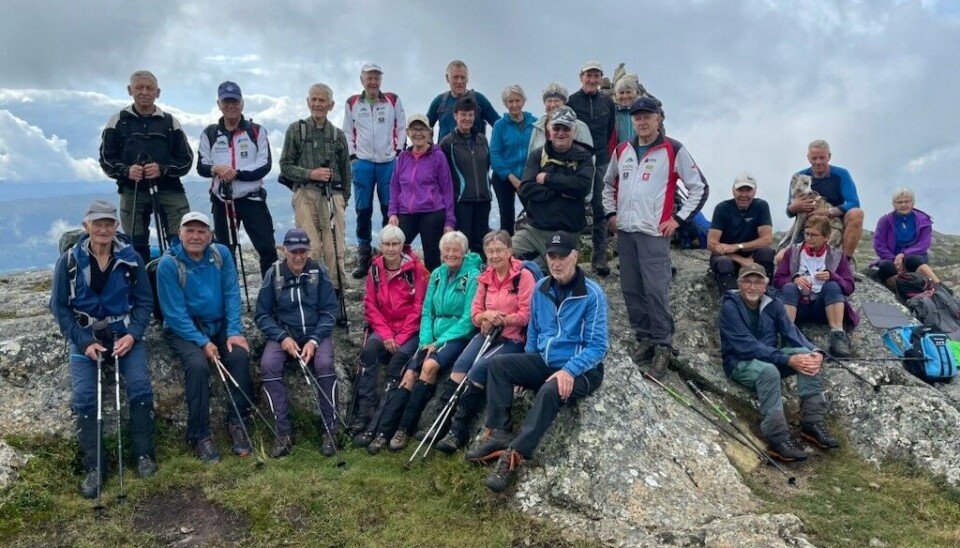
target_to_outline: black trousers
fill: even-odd
[[[497,198],[500,221],[500,229],[508,231],[512,236],[514,233],[514,225],[516,216],[515,203],[516,190],[509,180],[501,179],[498,175],[493,175],[491,181],[493,189]]]
[[[243,198],[232,201],[236,212],[237,224],[235,229],[239,230],[241,222],[260,258],[260,267],[261,277],[265,276],[267,271],[278,258],[274,236],[273,221],[265,200]],[[215,197],[211,194],[211,207],[215,228],[215,234],[217,242],[230,247],[235,255],[237,242],[232,240],[226,204]]]
[[[426,269],[431,271],[438,267],[441,262],[439,243],[442,236],[446,218],[446,213],[443,209],[431,212],[414,214],[398,214],[399,226],[406,238],[405,244],[411,244],[418,235],[420,235]]]
[[[491,201],[481,202],[459,202],[455,204],[455,217],[457,221],[457,229],[467,237],[470,251],[474,251],[484,258],[482,243],[483,238],[489,231],[489,218],[491,207]]]

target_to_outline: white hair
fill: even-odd
[[[511,95],[518,95],[525,103],[527,99],[524,91],[521,86],[514,84],[505,87],[502,93],[502,101],[505,105],[507,100]]]
[[[389,225],[383,227],[379,235],[381,243],[388,242],[394,242],[405,243],[405,235],[399,227],[387,224]]]
[[[829,143],[825,140],[821,139],[818,139],[811,142],[808,146],[808,150],[815,148],[819,148],[825,150],[828,154],[831,152]]]
[[[308,97],[316,92],[322,95],[328,100],[333,101],[333,92],[331,88],[327,85],[323,83],[314,83],[308,90]]]
[[[441,238],[439,242],[439,247],[441,252],[445,246],[449,244],[458,244],[464,254],[469,250],[468,239],[462,232],[456,230],[445,233]]]
[[[905,196],[911,200],[911,201],[915,201],[915,192],[911,189],[907,187],[897,187],[893,192],[892,196],[892,200],[894,201],[901,196]]]

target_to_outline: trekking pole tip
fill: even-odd
[[[796,486],[797,486],[796,479],[797,478],[793,476],[789,476],[787,481],[789,485]]]

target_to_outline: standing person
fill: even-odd
[[[806,453],[791,437],[784,411],[781,383],[781,379],[796,374],[801,416],[801,436],[822,448],[838,448],[840,443],[827,430],[825,423],[828,407],[824,391],[823,352],[813,345],[791,321],[782,303],[766,294],[768,279],[763,268],[756,264],[743,266],[738,275],[739,292],[724,293],[719,319],[724,371],[727,377],[757,393],[762,418],[759,430],[769,445],[768,454],[782,461],[801,461],[806,459]],[[778,338],[783,342],[784,348],[778,348]]]
[[[211,178],[210,197],[217,241],[224,243],[232,242],[231,254],[238,248],[237,235],[230,229],[230,222],[237,231],[241,221],[259,256],[260,270],[262,278],[277,259],[273,227],[273,220],[267,205],[263,179],[272,167],[271,153],[266,129],[243,116],[244,104],[240,87],[235,82],[225,81],[218,88],[217,105],[223,115],[216,124],[209,125],[200,136],[197,171],[200,176]],[[232,222],[229,218],[230,214],[236,217]]]
[[[120,199],[121,224],[125,233],[130,235],[134,248],[146,264],[151,260],[149,239],[151,212],[160,220],[167,235],[157,235],[173,244],[177,236],[177,228],[183,215],[190,209],[180,178],[188,174],[193,162],[193,155],[186,137],[177,119],[154,104],[160,95],[157,79],[150,71],[138,70],[131,75],[127,89],[128,93],[133,99],[133,104],[112,117],[103,130],[100,151],[100,165],[105,174],[117,182]],[[152,186],[156,186],[156,201],[159,211],[154,211],[150,193]]]
[[[902,187],[894,191],[892,202],[894,210],[880,218],[877,223],[873,241],[873,246],[879,259],[872,265],[877,267],[879,280],[892,290],[896,289],[896,278],[899,273],[916,272],[936,283],[941,282],[927,262],[932,236],[932,218],[924,212],[915,208],[915,195],[913,190]]]
[[[372,229],[373,197],[376,190],[382,217],[382,226],[386,225],[388,220],[389,188],[396,157],[404,147],[406,140],[405,130],[406,120],[401,100],[396,94],[380,90],[383,72],[379,65],[371,63],[362,66],[360,77],[363,91],[348,98],[345,107],[343,126],[350,154],[356,214],[357,258],[357,266],[351,275],[358,280],[366,275],[372,256]]]
[[[498,118],[497,111],[483,94],[471,89],[467,90],[468,76],[468,67],[462,60],[453,60],[448,64],[445,75],[449,90],[435,97],[428,108],[427,115],[430,129],[439,122],[438,141],[453,131],[456,126],[453,109],[457,100],[462,97],[469,96],[476,102],[477,108],[473,126],[474,133],[486,135],[486,124],[494,125]]]
[[[492,359],[488,375],[486,426],[490,435],[478,446],[467,452],[466,459],[484,462],[499,457],[493,470],[486,479],[487,487],[497,493],[506,488],[517,467],[532,456],[543,435],[552,423],[563,405],[571,405],[593,393],[603,382],[603,360],[608,350],[607,315],[608,309],[604,291],[578,267],[577,238],[573,235],[559,231],[551,237],[547,250],[549,276],[537,283],[531,302],[525,353],[497,356]],[[516,436],[512,434],[511,412],[515,385],[537,391],[533,403]]]
[[[568,88],[557,82],[552,82],[544,88],[542,95],[545,113],[534,123],[528,147],[528,154],[534,150],[543,147],[548,140],[550,117],[555,110],[566,105],[569,95]],[[589,128],[582,120],[577,119],[576,124],[575,138],[579,142],[586,145],[592,149],[594,145]]]
[[[519,85],[511,85],[506,87],[502,93],[502,100],[508,111],[494,124],[490,144],[490,156],[493,173],[492,185],[497,198],[500,220],[500,229],[508,231],[512,235],[514,231],[516,190],[520,184],[528,153],[528,148],[536,118],[530,113],[523,110],[526,100],[525,93]]]
[[[286,131],[280,163],[282,176],[293,183],[292,203],[297,227],[306,231],[311,242],[311,257],[318,262],[322,260],[326,266],[339,299],[343,299],[343,284],[346,280],[344,262],[345,240],[344,208],[351,191],[351,175],[348,143],[343,131],[333,125],[327,116],[334,106],[333,93],[330,87],[322,83],[311,85],[308,91],[307,103],[311,116],[290,124]],[[332,216],[330,209],[331,202],[333,206]]]
[[[252,397],[252,384],[249,363],[249,345],[242,331],[240,290],[235,265],[227,247],[213,242],[212,225],[206,214],[194,211],[183,216],[179,231],[180,243],[172,247],[169,253],[163,255],[157,269],[157,286],[160,305],[164,318],[165,338],[183,365],[186,401],[188,409],[187,440],[194,448],[199,459],[207,464],[221,461],[210,428],[209,397],[209,377],[219,359],[240,386],[229,386],[240,415],[227,404],[228,430],[234,454],[240,457],[250,456],[252,448],[240,422],[249,420],[249,404],[243,394]]]
[[[640,92],[638,80],[628,77],[622,77],[614,85],[614,95],[616,99],[614,136],[611,140],[611,146],[614,147],[621,142],[628,141],[634,138],[636,134],[633,127],[630,109],[634,101],[637,99]]]
[[[607,229],[604,219],[604,210],[602,200],[603,182],[602,178],[610,161],[612,148],[610,144],[615,132],[616,123],[615,106],[613,100],[599,90],[603,74],[601,65],[595,61],[588,61],[580,70],[581,89],[569,96],[568,104],[575,112],[578,120],[583,120],[590,129],[596,157],[596,175],[592,184],[591,206],[593,227],[592,232],[593,255],[591,263],[593,271],[600,276],[607,276],[610,272],[606,255]]]
[[[756,197],[756,180],[751,174],[744,172],[737,176],[733,183],[733,198],[717,204],[712,217],[712,223],[708,233],[708,247],[711,252],[710,268],[716,278],[717,284],[721,292],[738,289],[737,280],[737,273],[742,266],[755,263],[759,264],[765,268],[768,278],[773,276],[775,250],[771,248],[773,228],[768,203]]]
[[[489,217],[492,198],[489,178],[490,164],[490,148],[485,135],[476,133],[472,129],[477,105],[468,95],[457,100],[454,116],[457,124],[456,129],[441,140],[439,145],[446,157],[453,182],[454,199],[455,203],[454,209],[457,227],[468,239],[470,250],[482,256],[482,239],[489,230]]]
[[[635,101],[631,111],[636,137],[632,141],[619,144],[604,178],[604,206],[610,231],[617,232],[621,275],[621,286],[630,322],[639,343],[635,361],[639,362],[654,354],[650,373],[659,379],[666,374],[672,347],[673,322],[669,299],[670,284],[672,277],[669,249],[670,240],[680,223],[691,220],[700,210],[708,198],[709,190],[707,183],[690,153],[679,141],[669,138],[659,130],[662,120],[661,109],[654,98],[643,97]],[[675,214],[674,203],[678,181],[685,187],[688,196]]]
[[[112,361],[124,376],[127,392],[132,449],[139,477],[146,478],[153,476],[157,469],[155,458],[153,395],[143,339],[153,308],[153,300],[143,261],[131,246],[129,237],[117,231],[119,220],[115,206],[99,199],[90,205],[83,221],[85,235],[59,258],[54,271],[50,308],[69,347],[71,385],[73,394],[71,407],[77,419],[78,438],[86,474],[79,488],[84,498],[95,499],[107,471],[105,450],[97,451],[98,445],[104,448],[97,422],[97,360]]]
[[[425,115],[415,114],[408,119],[407,130],[412,146],[400,154],[390,184],[389,224],[400,228],[406,237],[406,244],[410,245],[419,234],[421,238],[425,264],[429,271],[440,265],[439,241],[443,233],[456,229],[452,178],[446,158],[440,147],[433,145],[430,138],[432,133]]]
[[[275,263],[265,275],[257,300],[256,323],[267,339],[260,362],[262,381],[276,419],[277,438],[270,451],[271,457],[277,458],[287,455],[294,443],[289,415],[289,401],[283,378],[283,368],[288,359],[300,360],[314,369],[320,392],[320,418],[325,424],[321,453],[325,456],[332,456],[336,451],[335,435],[339,431],[333,404],[336,400],[336,377],[332,333],[338,308],[335,292],[325,268],[308,256],[310,249],[309,237],[303,229],[295,228],[287,231],[283,239],[284,259]]]

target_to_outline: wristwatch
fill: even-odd
[[[743,243],[738,243],[737,246],[738,251],[742,251],[744,250],[744,246]]]

